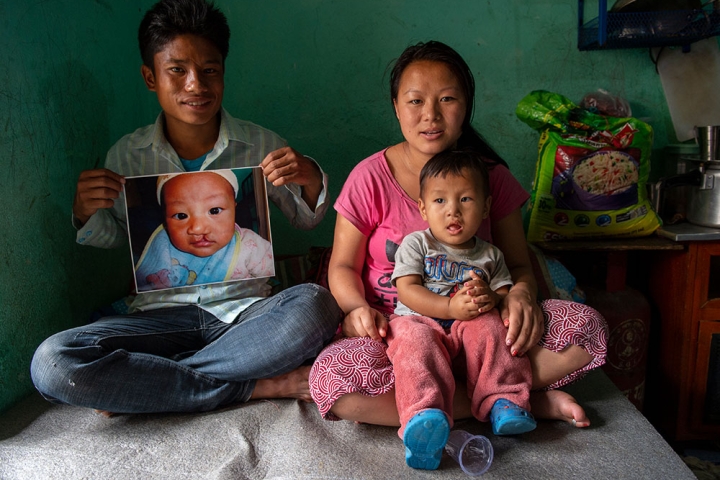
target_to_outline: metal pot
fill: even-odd
[[[698,168],[687,173],[666,177],[651,185],[650,196],[654,210],[659,214],[664,210],[663,205],[668,188],[687,187],[687,205],[685,209],[685,218],[690,222],[697,225],[713,228],[720,228],[720,161],[712,161],[710,162],[702,162]],[[697,158],[692,161],[698,162]]]
[[[670,224],[686,219],[687,201],[690,195],[689,190],[700,184],[700,174],[699,170],[693,170],[686,173],[681,173],[662,178],[657,182],[649,184],[649,195],[651,204],[654,211],[666,222]]]
[[[687,220],[692,223],[703,226],[714,228],[720,228],[720,162],[708,162],[702,164],[698,170],[700,174],[699,184],[690,189],[687,211]]]

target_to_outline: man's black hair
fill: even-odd
[[[177,36],[187,34],[196,35],[205,39],[212,43],[220,52],[224,63],[229,51],[230,30],[225,15],[211,2],[204,0],[161,0],[147,11],[140,25],[138,33],[139,48],[144,65],[154,70],[154,55],[160,51]]]

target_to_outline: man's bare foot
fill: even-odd
[[[307,402],[312,402],[309,389],[308,379],[311,366],[301,366],[291,372],[271,378],[258,380],[250,399],[281,398],[295,398]]]
[[[115,414],[112,412],[111,412],[104,410],[95,409],[94,411],[98,414],[103,416],[107,418],[113,417]]]
[[[560,390],[552,390],[548,391],[532,391],[530,401],[532,408],[532,413],[536,418],[562,420],[567,422],[579,428],[588,427],[590,422],[586,415],[584,410],[570,394]]]

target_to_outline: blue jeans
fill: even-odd
[[[257,379],[269,378],[289,372],[316,356],[332,338],[342,317],[342,312],[329,291],[317,285],[302,284],[252,304],[230,325],[194,305],[148,311],[129,315],[104,317],[94,323],[55,334],[39,346],[32,360],[31,373],[34,384],[43,396],[53,402],[88,407],[118,413],[177,412],[205,411],[250,399]]]

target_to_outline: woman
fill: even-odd
[[[392,102],[405,140],[366,159],[352,171],[335,205],[338,212],[329,275],[330,289],[345,313],[342,332],[347,337],[327,347],[316,360],[310,379],[311,392],[323,416],[391,426],[399,425],[394,392],[394,377],[382,341],[388,330],[387,316],[393,312],[398,295],[389,281],[393,268],[395,251],[404,236],[412,231],[428,228],[418,212],[419,173],[424,164],[434,155],[449,148],[472,148],[479,152],[489,165],[492,202],[489,222],[483,222],[478,236],[493,243],[503,252],[515,284],[500,307],[501,317],[508,328],[506,342],[513,355],[528,354],[533,372],[532,408],[535,417],[565,420],[579,427],[589,426],[589,421],[582,407],[568,393],[553,389],[582,377],[584,373],[603,364],[605,360],[607,327],[599,313],[584,305],[554,300],[539,305],[536,300],[537,287],[533,274],[525,240],[520,209],[529,196],[510,173],[505,162],[484,142],[470,124],[473,109],[474,81],[471,71],[460,55],[445,44],[432,41],[408,47],[396,62],[390,76]],[[458,391],[454,401],[454,418],[470,417],[467,392]]]

